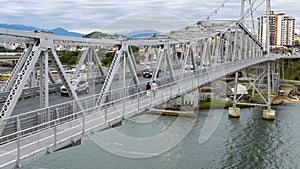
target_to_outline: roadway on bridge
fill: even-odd
[[[19,100],[15,107],[14,112],[13,110],[12,116],[28,112],[39,109],[40,107],[39,99],[40,100],[39,96],[35,96],[37,97],[33,97],[26,99]],[[69,98],[71,97],[61,96],[59,92],[56,92],[54,93],[49,94],[49,102],[50,106],[53,105],[61,104],[72,100]],[[89,84],[89,92],[88,94],[82,93],[78,94],[78,98],[82,98],[90,96],[97,94],[99,94],[102,88],[103,84],[104,83],[101,83],[97,84]],[[112,89],[116,89],[120,88],[118,80],[114,80],[112,84]],[[149,78],[144,78],[141,76],[138,77],[140,83],[145,83],[151,79]],[[163,72],[161,72],[159,77],[158,79],[162,78],[167,77],[167,73]],[[133,81],[127,78],[126,83],[129,84],[133,84]],[[2,109],[4,102],[0,104],[0,105]]]

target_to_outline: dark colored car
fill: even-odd
[[[99,76],[101,77],[96,77],[95,79],[95,83],[104,83],[106,78],[106,76]]]
[[[151,78],[155,71],[155,69],[153,68],[149,68],[151,69],[145,69],[143,72],[143,77],[146,78]],[[159,72],[161,72],[161,70],[158,70],[156,78],[157,77],[158,79],[159,75]]]

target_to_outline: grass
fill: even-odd
[[[199,104],[199,109],[203,110],[204,109],[221,109],[228,108],[233,106],[233,102],[231,101],[223,102],[225,101],[211,101],[213,102],[207,101],[201,101]],[[238,105],[238,107],[242,108],[246,108],[251,106],[249,105]]]
[[[287,84],[292,85],[296,85],[298,83],[296,82],[284,82]]]
[[[225,102],[219,101],[211,101],[213,102],[207,101],[201,101],[199,104],[199,109],[208,109],[210,108],[219,109],[231,107],[233,105],[232,101]]]
[[[285,66],[285,72],[284,72],[285,74],[284,75],[285,79],[295,80],[299,80],[300,76],[300,60],[298,59],[294,61],[293,61],[291,65],[290,63],[290,65],[286,63]]]
[[[7,81],[9,78],[9,76],[1,76],[0,79],[0,81]]]

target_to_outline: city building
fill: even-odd
[[[285,12],[280,12],[275,14],[272,10],[269,16],[269,35],[270,45],[275,47],[278,46],[285,46],[289,47],[294,45],[295,24],[295,18],[289,16],[285,16]],[[257,18],[258,20],[258,39],[263,45],[265,49],[266,47],[266,39],[267,31],[266,27],[267,23],[267,14],[264,14],[260,16],[262,17]]]

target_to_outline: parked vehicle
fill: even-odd
[[[143,72],[143,77],[146,78],[151,78],[155,71],[155,69],[153,68],[148,68],[150,69],[145,69]],[[159,76],[159,72],[160,74],[161,70],[158,70],[156,78],[157,77],[158,79]]]
[[[86,80],[72,79],[71,82],[71,87],[76,91],[74,92],[81,93],[88,93],[89,91],[89,86],[87,81]],[[63,95],[68,95],[68,93],[65,86],[64,85],[60,87],[60,93],[63,97]]]

